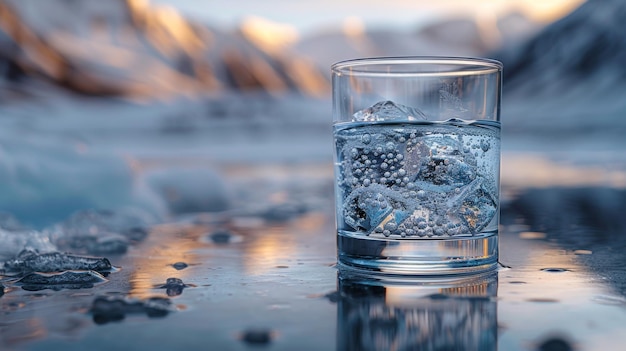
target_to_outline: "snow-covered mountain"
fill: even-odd
[[[359,28],[358,25],[347,23],[342,27],[324,30],[306,37],[294,44],[295,51],[314,60],[320,68],[328,69],[332,63],[343,60],[361,57],[390,56],[484,56],[503,45],[510,46],[528,38],[544,26],[540,23],[535,22],[518,12],[514,12],[489,24],[479,23],[475,18],[461,17],[441,18],[410,31]]]
[[[619,0],[589,0],[567,16],[543,29],[537,36],[523,44],[494,54],[504,63],[504,118],[510,119],[512,129],[525,130],[552,130],[556,127],[563,130],[622,132],[626,129],[626,123],[622,122],[626,113],[626,2]]]
[[[228,91],[260,90],[275,93],[295,91],[314,96],[328,96],[330,87],[328,70],[333,62],[356,57],[422,55],[482,56],[502,43],[514,42],[540,26],[520,14],[513,14],[487,25],[472,18],[442,18],[412,31],[394,31],[382,29],[366,29],[358,23],[345,23],[343,27],[320,32],[300,39],[285,26],[254,17],[245,18],[236,29],[220,29],[184,18],[172,9],[136,0],[86,0],[78,1],[56,0],[5,0],[0,2],[0,74],[11,81],[21,77],[37,77],[84,94],[99,95],[118,95],[157,98]]]
[[[16,75],[16,68],[29,76],[38,76],[78,92],[95,95],[166,96],[232,90],[300,91],[312,95],[321,95],[330,89],[325,73],[313,66],[307,58],[288,51],[279,43],[269,43],[256,40],[255,30],[227,32],[187,20],[171,9],[149,5],[146,1],[112,0],[104,2],[97,0],[68,1],[64,0],[4,0],[0,4],[0,44],[6,75]]]

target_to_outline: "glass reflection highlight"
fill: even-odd
[[[497,273],[460,278],[409,280],[390,280],[375,276],[356,275],[352,272],[340,271],[338,277],[337,350],[465,350],[488,351],[497,349]]]

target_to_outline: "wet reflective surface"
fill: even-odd
[[[620,188],[594,185],[526,188],[505,182],[507,196],[502,207],[499,270],[492,274],[443,280],[381,280],[337,271],[331,168],[321,164],[318,168],[245,169],[225,168],[224,173],[241,189],[264,189],[239,196],[247,202],[257,205],[257,209],[225,212],[190,214],[150,228],[145,240],[129,246],[125,253],[105,255],[116,269],[106,276],[106,280],[81,289],[61,286],[26,289],[11,277],[2,277],[0,293],[0,350],[113,350],[117,349],[176,350],[245,350],[261,348],[271,350],[596,350],[620,349],[626,341],[626,311],[625,226],[622,213],[626,210],[626,193]],[[274,179],[269,187],[263,179]]]

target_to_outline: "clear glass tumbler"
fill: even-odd
[[[501,63],[490,59],[433,57],[360,58],[332,65],[336,208],[338,259],[340,267],[388,274],[433,276],[485,272],[497,267],[499,208]]]

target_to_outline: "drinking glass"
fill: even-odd
[[[335,151],[335,179],[338,261],[340,268],[399,275],[446,275],[485,272],[497,266],[499,209],[501,63],[490,59],[442,57],[396,57],[358,59],[340,62],[332,65],[333,128]]]

